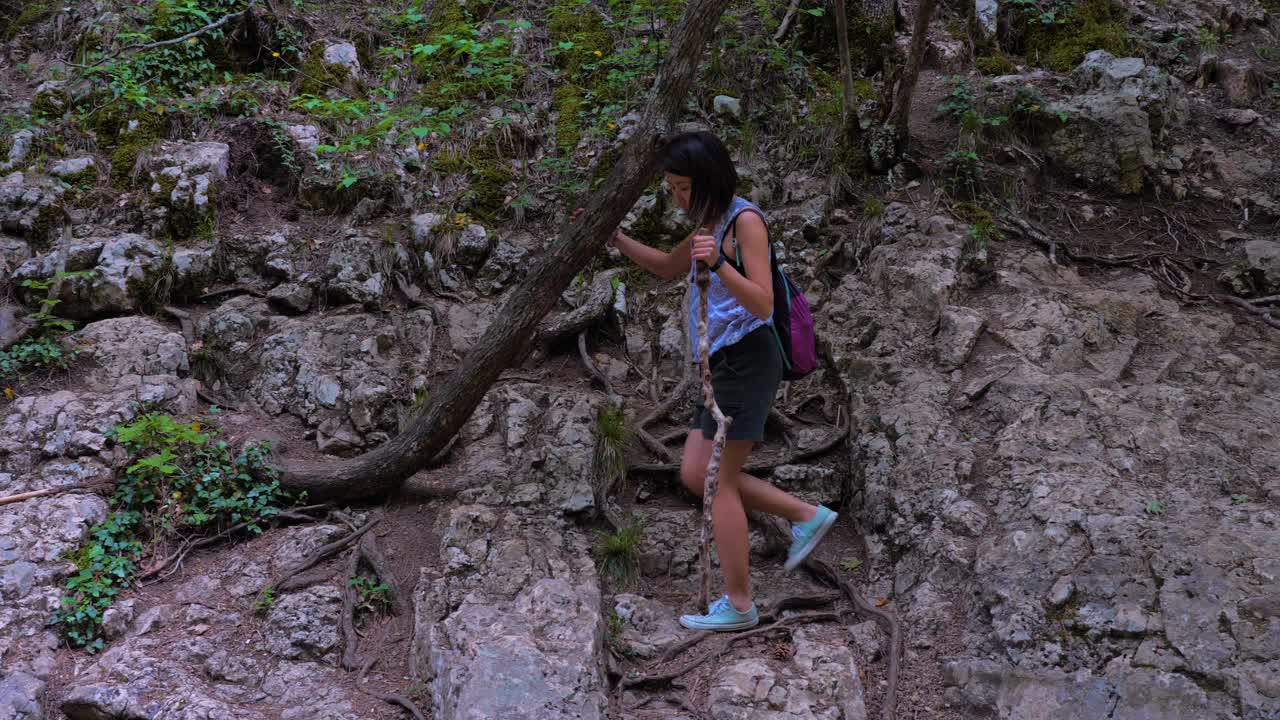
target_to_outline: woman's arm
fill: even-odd
[[[665,279],[674,279],[687,272],[690,265],[689,238],[687,237],[668,253],[640,242],[619,231],[613,236],[613,243],[621,252],[646,270]]]
[[[687,271],[691,263],[690,252],[690,235],[675,246],[670,253],[651,247],[628,236],[616,229],[608,244],[618,249],[629,258],[648,271],[668,280],[677,278]],[[585,209],[578,208],[571,213],[569,223],[574,223]]]
[[[720,266],[718,274],[726,288],[749,312],[762,319],[768,319],[772,314],[774,305],[768,236],[766,227],[761,217],[753,212],[744,212],[737,218],[735,230],[737,243],[747,275],[740,274],[728,261]]]

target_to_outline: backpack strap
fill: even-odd
[[[770,249],[770,255],[771,265],[777,267],[772,243],[769,239],[768,224],[762,212],[753,207],[744,207],[732,216],[726,234],[732,233],[732,242],[735,256],[731,262],[746,278],[747,274],[741,258],[740,249],[736,236],[736,221],[743,213],[753,213],[759,216],[766,229],[766,241]]]

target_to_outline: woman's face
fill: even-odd
[[[689,177],[671,174],[672,173],[664,173],[664,181],[674,197],[678,207],[687,214],[690,209],[692,186],[692,179]]]

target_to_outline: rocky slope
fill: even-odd
[[[392,695],[436,718],[874,718],[886,700],[888,639],[809,574],[783,575],[770,533],[753,528],[753,575],[762,609],[799,624],[728,647],[718,638],[670,658],[667,651],[696,639],[673,622],[696,596],[697,508],[647,443],[611,441],[625,425],[677,446],[693,394],[651,424],[641,420],[678,388],[684,370],[682,283],[652,283],[604,251],[563,295],[560,311],[602,306],[584,337],[587,372],[573,337],[542,345],[491,389],[449,450],[382,505],[328,507],[192,550],[172,535],[145,548],[139,574],[176,549],[176,562],[126,587],[100,619],[101,652],[82,651],[53,617],[120,502],[101,483],[124,481],[135,459],[116,429],[153,412],[216,431],[237,451],[266,439],[279,459],[353,456],[394,436],[502,311],[504,298],[627,133],[679,6],[374,4],[347,23],[347,5],[256,8],[234,1],[176,4],[229,20],[220,35],[193,38],[150,90],[128,83],[150,67],[103,54],[126,25],[160,38],[188,28],[155,4],[12,8],[2,1],[5,135],[0,200],[0,496],[98,484],[0,505],[0,718],[365,718],[405,716]],[[775,44],[781,15],[734,6],[704,71],[687,120],[728,137],[748,194],[769,210],[780,251],[814,305],[823,366],[783,391],[762,457],[772,482],[844,512],[821,554],[900,620],[904,637],[898,717],[1280,719],[1280,322],[1280,168],[1265,151],[1280,135],[1277,8],[1263,3],[1090,3],[977,3],[982,39],[971,51],[962,18],[937,19],[913,114],[913,153],[886,176],[865,175],[840,143],[838,87],[822,44],[828,21],[808,12]],[[391,570],[375,579],[400,589],[400,614],[350,587],[347,545],[276,594],[275,578],[369,522]],[[627,218],[633,233],[659,244],[688,230],[666,196],[655,189]],[[711,649],[708,659],[670,681],[632,682],[646,672],[661,674]],[[876,75],[857,81],[866,127],[876,111]],[[800,624],[797,595],[841,614]],[[68,65],[73,52],[99,52],[102,76]],[[600,489],[620,461],[632,469],[610,495]]]

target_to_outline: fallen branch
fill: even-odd
[[[676,404],[683,400],[691,381],[689,372],[685,372],[678,385],[669,393],[668,398],[640,421],[638,427],[644,428],[666,416]]]
[[[368,689],[365,685],[365,677],[368,672],[378,660],[376,656],[365,661],[357,677],[356,686],[358,690],[369,696],[400,707],[407,711],[417,720],[426,720],[425,716],[412,701],[403,695],[379,693]]]
[[[282,572],[276,579],[264,586],[264,589],[271,588],[278,592],[283,592],[295,589],[294,585],[290,582],[293,577],[308,570],[323,561],[330,558],[357,541],[374,526],[379,522],[374,519],[345,537],[322,546],[298,564]]]
[[[114,52],[88,65],[81,65],[74,63],[66,63],[74,67],[85,69],[96,67],[126,52],[137,50],[148,50],[182,43],[222,26],[227,22],[242,16],[251,11],[256,4],[257,0],[250,0],[247,6],[239,12],[228,14],[220,19],[179,37],[160,41],[130,45],[121,48]]]
[[[709,356],[708,317],[708,294],[710,271],[706,263],[697,261],[695,272],[695,282],[698,289],[698,315],[697,322],[699,361],[701,372],[704,408],[711,413],[716,425],[711,454],[707,465],[704,486],[702,521],[700,541],[700,606],[707,607],[710,601],[711,572],[710,544],[713,534],[713,505],[718,487],[718,474],[730,419],[723,414],[715,399]]]
[[[114,486],[114,481],[91,483],[82,483],[26,492],[8,496],[0,497],[0,506],[32,499],[51,496],[69,492],[94,491]]]

